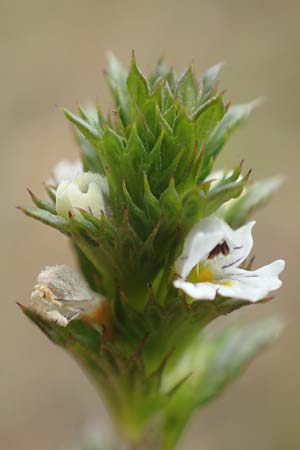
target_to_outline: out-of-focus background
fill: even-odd
[[[16,204],[30,205],[25,188],[30,187],[38,194],[42,194],[42,181],[47,180],[54,163],[63,158],[76,158],[77,150],[73,142],[68,124],[58,106],[75,107],[77,101],[84,103],[98,98],[107,109],[111,104],[103,76],[107,51],[112,49],[127,65],[133,48],[143,69],[148,72],[162,52],[179,71],[192,61],[199,72],[222,60],[227,62],[222,79],[222,87],[227,89],[227,98],[237,102],[247,101],[261,95],[268,97],[265,105],[257,111],[246,127],[235,135],[227,146],[222,158],[228,167],[243,158],[256,179],[281,172],[287,175],[287,183],[267,209],[257,215],[258,223],[255,229],[257,264],[266,263],[283,256],[287,261],[284,287],[270,304],[244,310],[238,314],[249,320],[268,315],[281,315],[288,325],[280,342],[253,363],[247,372],[218,399],[196,416],[182,449],[219,450],[298,450],[300,446],[299,421],[300,397],[300,375],[299,222],[299,154],[300,148],[299,85],[300,1],[254,0],[250,1],[232,0],[151,0],[86,0],[0,0],[1,96],[0,108],[1,174],[1,235],[0,418],[0,447],[7,450],[55,450],[65,448],[80,428],[90,420],[105,424],[108,420],[93,388],[72,360],[46,340],[15,307],[15,300],[27,302],[36,276],[42,266],[57,263],[74,264],[67,240],[54,231],[26,218],[14,208]]]

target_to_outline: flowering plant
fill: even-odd
[[[148,78],[141,73],[133,56],[128,73],[114,56],[110,56],[107,77],[115,105],[114,110],[105,117],[100,108],[85,109],[79,105],[78,116],[65,109],[65,114],[74,126],[76,139],[81,150],[81,160],[73,163],[63,161],[54,169],[51,180],[45,185],[49,200],[41,200],[30,192],[35,208],[21,208],[28,215],[62,232],[71,242],[79,264],[80,275],[65,266],[46,267],[39,275],[32,296],[30,306],[20,306],[25,314],[56,344],[66,349],[85,369],[104,399],[126,447],[137,449],[171,450],[176,447],[186,425],[193,413],[222,391],[225,386],[236,377],[253,356],[277,336],[281,324],[274,320],[266,320],[254,325],[231,325],[216,334],[207,326],[217,318],[253,303],[262,303],[269,299],[269,292],[278,289],[282,283],[278,277],[285,264],[281,259],[259,269],[251,270],[251,261],[247,259],[252,248],[252,222],[247,223],[249,215],[266,202],[283,181],[278,177],[249,184],[250,171],[243,177],[241,163],[228,172],[211,172],[217,157],[233,131],[248,118],[256,103],[233,106],[224,103],[224,94],[217,92],[218,78],[222,65],[217,65],[208,70],[198,83],[191,66],[180,77],[161,60]]]

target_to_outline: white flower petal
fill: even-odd
[[[91,210],[93,215],[96,217],[101,217],[101,211],[105,212],[104,201],[103,196],[101,190],[99,190],[99,186],[96,183],[92,182],[89,186],[87,194],[88,198],[89,206]]]
[[[211,216],[203,220],[193,228],[186,240],[182,255],[176,262],[176,272],[181,277],[174,282],[174,286],[181,290],[194,299],[213,299],[217,293],[225,297],[229,297],[254,301],[262,300],[269,292],[279,288],[282,284],[278,277],[284,266],[284,261],[280,260],[254,271],[246,271],[237,267],[248,257],[253,245],[252,230],[255,222],[250,222],[236,230],[232,229],[225,221],[215,216]]]
[[[68,325],[69,321],[69,320],[62,315],[57,311],[56,311],[52,310],[54,311],[49,311],[44,314],[44,317],[48,320],[54,322],[63,327],[65,327]]]
[[[262,299],[266,297],[270,291],[273,291],[281,287],[282,283],[278,276],[283,270],[285,264],[283,260],[277,260],[272,263],[254,271],[248,271],[241,269],[235,269],[231,275],[232,286],[220,285],[218,289],[218,293],[223,296],[248,300],[254,302]]]
[[[231,229],[229,225],[223,220],[215,216],[211,216],[200,221],[200,223],[193,228],[186,239],[182,255],[178,259],[176,263],[176,272],[184,278],[186,278],[196,264],[205,259],[206,259],[211,250],[224,240],[228,245],[230,250],[228,255],[219,255],[209,262],[216,267],[216,270],[232,270],[232,268],[238,266],[248,257],[253,245],[252,233],[251,232],[255,222],[250,222],[236,230]]]
[[[209,253],[224,237],[226,228],[224,226],[225,222],[214,216],[212,216],[205,219],[201,220],[199,224],[194,227],[189,234],[186,240],[182,254],[176,262],[176,272],[184,278],[186,278],[196,264],[207,257]]]
[[[71,181],[64,180],[59,185],[56,192],[56,212],[63,217],[68,218],[70,212],[75,208],[80,208],[92,213],[96,217],[100,218],[102,211],[105,212],[104,197],[108,192],[108,187],[106,178],[98,174],[90,173],[83,173],[76,177]]]
[[[181,290],[186,293],[189,297],[200,300],[214,300],[217,291],[218,285],[209,282],[195,283],[188,282],[180,279],[176,279],[173,283],[175,287]]]
[[[66,217],[69,211],[71,210],[72,206],[67,190],[68,190],[70,183],[69,181],[65,180],[64,179],[59,185],[56,191],[56,210],[57,214],[62,215],[60,216]]]
[[[276,277],[284,270],[285,266],[285,261],[281,259],[280,259],[273,262],[258,269],[251,271],[251,274],[253,274],[265,277]]]
[[[66,196],[69,202],[69,209],[76,208],[80,208],[84,209],[88,211],[89,209],[90,204],[89,197],[86,193],[81,191],[79,187],[71,182],[69,182],[69,186],[66,190]],[[59,206],[59,201],[58,204]]]
[[[235,281],[232,286],[223,285],[219,285],[218,292],[221,296],[234,298],[242,300],[247,300],[251,302],[255,302],[260,300],[266,297],[269,292],[269,290],[264,287],[250,287],[247,283],[243,283],[239,281]]]
[[[253,246],[252,229],[256,222],[252,221],[241,227],[236,230],[233,230],[227,225],[226,235],[225,240],[229,246],[230,250],[229,254],[220,256],[218,263],[221,269],[225,271],[231,271],[233,267],[238,267],[248,256]]]

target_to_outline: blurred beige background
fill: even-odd
[[[2,299],[0,337],[0,447],[4,450],[61,450],[88,420],[108,421],[94,390],[71,359],[48,342],[16,309],[15,300],[27,302],[37,273],[46,264],[63,263],[72,264],[72,256],[65,238],[51,230],[22,216],[15,208],[16,204],[30,205],[24,188],[30,187],[38,194],[42,193],[42,181],[47,179],[52,166],[63,157],[76,158],[76,149],[71,138],[69,127],[57,106],[74,107],[77,100],[83,103],[99,97],[107,109],[111,102],[102,76],[107,50],[112,50],[127,64],[133,47],[143,70],[148,71],[162,52],[179,71],[192,60],[199,71],[221,60],[227,61],[222,80],[222,87],[227,88],[227,98],[239,103],[263,95],[269,100],[230,142],[223,155],[227,167],[245,157],[247,168],[253,167],[255,178],[282,172],[288,176],[288,182],[270,206],[259,214],[255,232],[257,264],[270,262],[273,258],[284,257],[287,261],[284,287],[271,304],[242,311],[242,316],[249,320],[276,313],[285,319],[287,328],[279,344],[257,359],[248,370],[223,396],[196,416],[182,449],[219,450],[298,450],[300,446],[299,420],[300,398],[300,372],[299,349],[300,331],[299,272],[299,143],[300,139],[299,114],[299,88],[300,2],[296,1],[187,0],[183,1],[103,0],[0,0],[1,96],[0,108],[1,170],[1,280]]]

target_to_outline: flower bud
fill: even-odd
[[[82,173],[70,181],[64,179],[59,185],[56,192],[56,212],[63,217],[68,218],[70,212],[72,212],[73,208],[81,208],[92,214],[96,217],[100,218],[102,212],[105,212],[104,197],[108,192],[108,187],[106,178],[98,174],[90,173]]]

